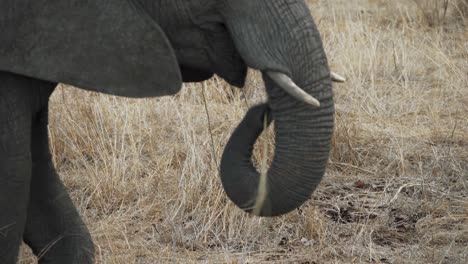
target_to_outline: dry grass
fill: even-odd
[[[322,34],[332,68],[348,77],[348,82],[335,87],[337,110],[334,147],[327,175],[311,201],[296,211],[280,218],[260,219],[246,215],[231,204],[221,189],[216,163],[232,130],[245,113],[248,105],[263,99],[262,83],[256,74],[252,74],[244,94],[217,79],[208,81],[206,92],[212,125],[215,153],[213,154],[202,95],[202,85],[188,84],[178,96],[152,99],[134,100],[111,97],[63,86],[55,92],[52,99],[50,129],[55,163],[90,229],[96,244],[98,263],[408,263],[468,263],[468,41],[467,18],[462,15],[445,15],[443,23],[428,23],[428,17],[414,1],[400,0],[317,0],[309,2]],[[30,252],[22,255],[23,263],[31,262]],[[455,14],[454,1],[450,1],[448,14]]]

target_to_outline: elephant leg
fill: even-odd
[[[50,91],[45,91],[40,95],[42,102],[41,110],[33,121],[32,126],[31,150],[33,163],[29,205],[25,230],[23,240],[28,244],[39,259],[39,263],[43,264],[48,263],[86,264],[94,262],[94,246],[87,228],[80,217],[78,212],[71,200],[65,187],[56,172],[53,164],[49,148],[47,128],[48,116],[48,109],[47,104]]]
[[[5,264],[12,264],[16,263],[26,220],[29,197],[29,193],[32,163],[31,158],[30,146],[31,128],[31,120],[32,112],[29,87],[31,83],[30,79],[16,75],[0,71],[0,263]]]

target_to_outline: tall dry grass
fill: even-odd
[[[251,104],[264,100],[262,83],[257,73],[251,73],[247,86],[242,93],[216,78],[205,83],[212,129],[209,133],[201,85],[187,84],[177,96],[138,100],[111,97],[63,86],[54,93],[51,105],[50,134],[55,163],[75,202],[88,225],[96,244],[98,263],[416,263],[468,263],[468,34],[466,17],[461,15],[444,16],[444,23],[429,23],[426,15],[414,1],[400,0],[308,0],[322,35],[332,69],[346,75],[348,83],[335,86],[337,113],[333,151],[326,177],[309,202],[296,211],[280,218],[262,219],[246,215],[230,203],[223,192],[218,176],[217,163],[230,133]],[[31,263],[30,253],[24,252],[21,263]],[[263,144],[259,144],[255,156],[260,157]],[[451,4],[446,12],[452,14],[456,11]],[[273,149],[273,140],[270,136],[268,143]]]

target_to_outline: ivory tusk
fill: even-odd
[[[331,73],[330,71],[331,80],[334,82],[342,83],[346,81],[346,79],[340,75],[332,71]]]
[[[268,71],[265,73],[278,85],[288,93],[295,98],[301,101],[316,107],[320,107],[320,103],[317,99],[312,96],[308,94],[302,89],[296,85],[292,79],[284,73]]]

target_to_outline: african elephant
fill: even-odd
[[[263,128],[263,117],[266,112],[275,123],[276,145],[275,156],[266,178],[266,194],[263,205],[255,214],[262,216],[277,216],[291,211],[306,201],[319,183],[324,174],[328,159],[334,123],[334,106],[329,68],[320,37],[307,6],[303,0],[104,0],[0,0],[0,251],[0,263],[16,263],[20,241],[25,242],[39,258],[39,263],[93,263],[94,247],[89,233],[52,165],[47,133],[48,99],[57,83],[64,83],[85,89],[114,95],[137,98],[172,95],[179,91],[183,82],[197,82],[206,80],[216,74],[234,86],[243,87],[248,67],[262,71],[269,103],[251,108],[231,137],[224,151],[220,168],[221,181],[229,198],[242,209],[251,212],[256,198],[260,178],[251,161],[253,145]]]

